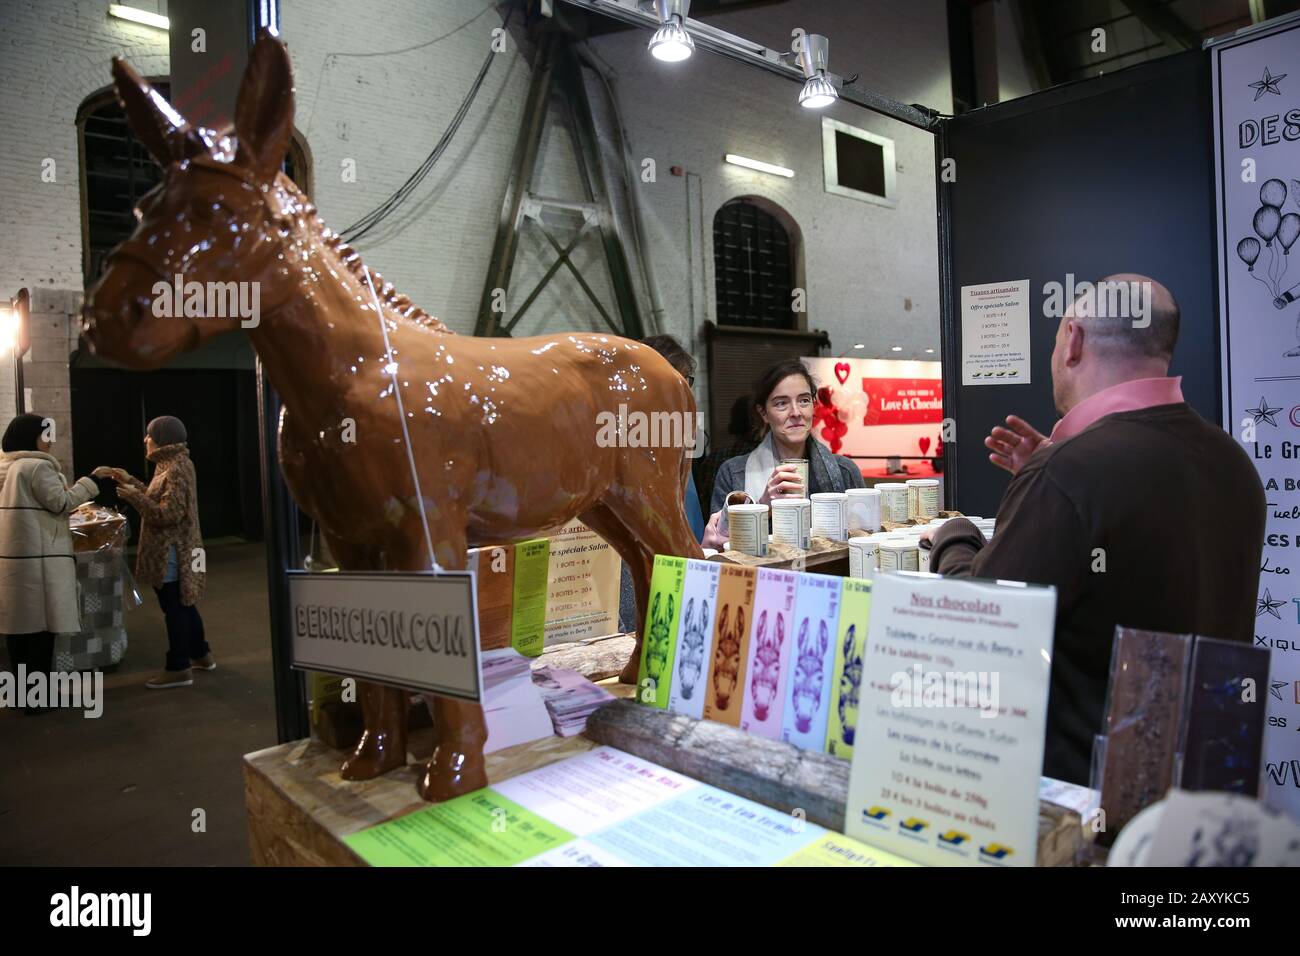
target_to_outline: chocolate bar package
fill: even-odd
[[[1093,772],[1106,816],[1106,833],[1115,834],[1143,808],[1161,799],[1174,784],[1192,645],[1192,636],[1116,627],[1111,663],[1111,673],[1102,730],[1106,742],[1098,750],[1100,773]]]
[[[1192,791],[1222,791],[1256,796],[1261,767],[1261,751],[1268,699],[1269,649],[1199,636],[1194,644],[1179,787]]]

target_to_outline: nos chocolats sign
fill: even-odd
[[[475,701],[481,699],[476,595],[470,572],[446,572],[438,574],[362,573],[311,574],[294,571],[289,575],[293,666],[351,676],[385,684]]]

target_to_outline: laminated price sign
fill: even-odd
[[[1055,589],[904,573],[878,574],[873,583],[845,825],[847,835],[920,862],[936,865],[1034,866],[1037,846],[1040,773],[1043,754],[1056,599]]]
[[[473,701],[482,700],[476,590],[470,572],[444,572],[436,575],[391,573],[343,573],[313,574],[293,572],[289,573],[293,667],[358,677],[379,683]]]

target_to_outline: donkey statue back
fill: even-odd
[[[116,89],[133,131],[165,170],[161,185],[139,202],[137,229],[110,256],[84,307],[84,331],[95,353],[132,368],[149,369],[240,325],[241,316],[174,316],[155,308],[159,283],[256,283],[262,314],[244,326],[284,409],[279,426],[279,460],[286,484],[301,508],[316,521],[342,569],[403,571],[465,568],[469,546],[527,538],[577,517],[611,543],[631,568],[639,609],[646,611],[654,554],[703,557],[682,511],[688,464],[685,447],[632,447],[611,437],[610,421],[634,415],[679,423],[684,445],[694,436],[695,403],[687,382],[653,349],[617,336],[576,332],[517,339],[458,337],[375,274],[318,218],[315,208],[280,170],[293,128],[294,98],[290,59],[282,43],[263,35],[251,51],[230,129],[218,132],[192,127],[123,60],[112,63]],[[480,705],[431,696],[437,744],[418,785],[426,799],[442,799],[486,785],[482,749],[486,734]],[[341,771],[348,779],[367,779],[406,763],[406,693],[398,688],[359,684],[366,732]],[[640,641],[623,678],[635,681]]]

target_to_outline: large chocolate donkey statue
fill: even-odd
[[[284,404],[278,450],[285,481],[301,508],[316,520],[341,567],[352,570],[430,570],[429,546],[443,569],[465,568],[467,546],[529,537],[577,516],[612,545],[631,567],[639,608],[646,608],[654,553],[702,557],[682,510],[687,461],[682,441],[628,448],[627,430],[606,427],[616,417],[677,423],[689,442],[695,422],[695,403],[687,382],[654,350],[617,336],[577,332],[518,339],[459,337],[380,280],[321,222],[314,207],[280,170],[291,135],[294,107],[291,61],[283,44],[264,35],[253,48],[238,98],[232,131],[216,132],[192,127],[124,61],[113,60],[114,83],[133,130],[165,170],[163,183],[140,202],[138,227],[109,257],[104,274],[86,295],[85,334],[96,353],[130,367],[148,369],[239,325],[242,317],[170,317],[156,314],[155,283],[257,282],[261,312],[256,326],[244,315],[252,343]],[[487,734],[479,705],[431,696],[437,746],[418,784],[424,798],[438,801],[486,785],[482,749]],[[368,779],[406,763],[405,691],[363,682],[359,687],[366,732],[340,772],[348,779]],[[640,640],[623,680],[635,681]]]

